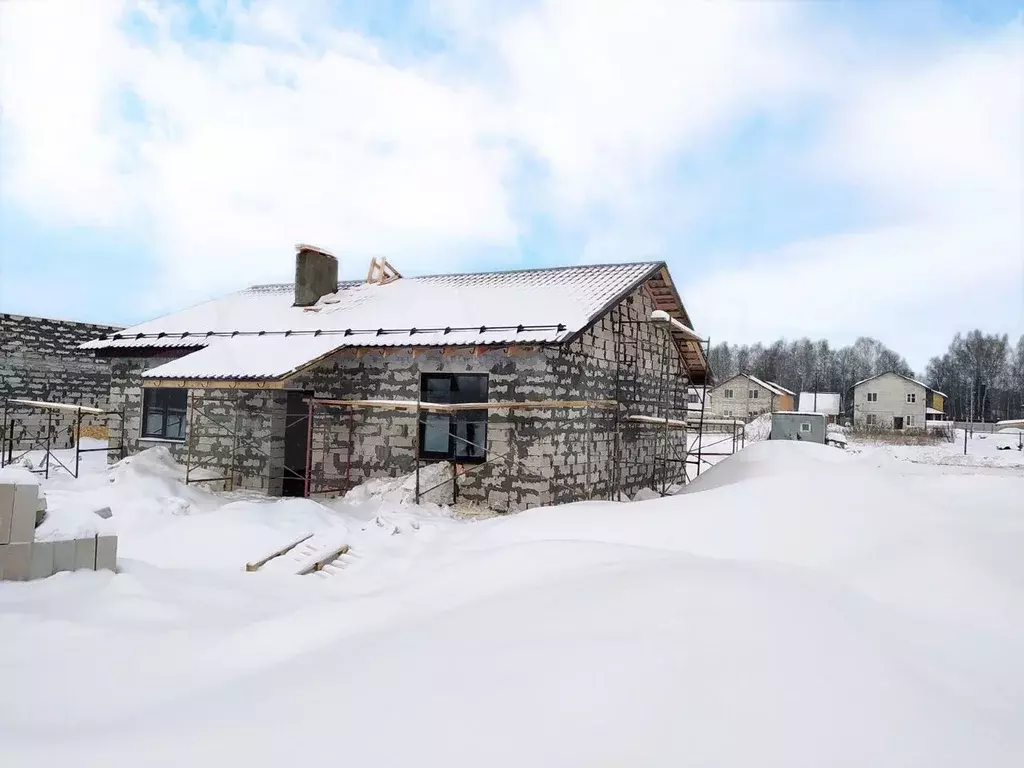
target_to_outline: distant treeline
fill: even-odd
[[[718,383],[742,371],[775,382],[795,391],[840,392],[846,400],[854,383],[877,374],[891,371],[918,378],[948,396],[946,410],[951,419],[964,420],[970,417],[973,399],[974,417],[980,419],[1024,418],[1024,335],[1012,347],[1007,335],[987,335],[977,329],[965,334],[956,334],[945,354],[932,358],[923,374],[915,374],[904,357],[873,338],[861,337],[852,345],[833,349],[826,340],[812,341],[806,338],[792,341],[781,339],[770,344],[732,345],[726,342],[712,346],[710,360],[715,379]]]

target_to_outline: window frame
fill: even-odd
[[[867,402],[878,402],[878,392],[866,392],[866,398]]]
[[[870,414],[866,414],[866,420],[865,422],[866,426],[877,426],[877,415],[873,413],[868,413]]]
[[[750,390],[748,399],[759,399],[759,390],[755,388]]]
[[[812,430],[810,422],[800,422],[800,433],[810,433]]]
[[[916,404],[916,392],[906,392],[906,400],[907,404]]]
[[[727,388],[723,390],[723,395],[724,399],[734,399],[734,389]]]
[[[450,412],[423,411],[418,426],[418,456],[421,461],[450,461],[463,464],[479,464],[487,462],[487,442],[489,415],[489,409],[476,409]],[[473,377],[483,382],[482,390],[485,397],[485,402],[489,400],[489,374],[474,372],[440,372],[420,372],[420,397],[423,402],[445,402],[453,404],[472,402],[481,402],[479,398],[463,399],[453,395],[458,391],[456,384],[459,378]],[[477,442],[483,446],[479,456],[460,455],[458,447],[467,445],[456,437],[460,423],[465,426],[482,424],[482,439]],[[447,418],[448,446],[446,451],[426,450],[428,421]],[[448,397],[442,400],[430,400],[427,396],[428,381],[442,379],[449,379]]]
[[[144,387],[143,392],[139,436],[140,440],[158,441],[180,443],[184,443],[187,439],[187,418],[189,390],[181,388],[155,387]],[[181,394],[184,398],[184,404],[179,407],[171,408],[169,403],[165,401],[158,409],[154,401],[161,397],[169,399],[170,394]],[[159,433],[146,432],[152,410],[159,410],[161,414],[161,424]],[[168,436],[168,422],[171,415],[178,415],[180,419],[179,437]]]

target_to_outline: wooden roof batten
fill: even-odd
[[[684,307],[665,264],[656,273],[650,276],[644,285],[656,309],[664,312],[687,327],[692,328],[692,323]],[[701,343],[690,338],[678,331],[671,330],[672,337],[692,383],[701,384],[707,376],[709,367]]]

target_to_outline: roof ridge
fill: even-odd
[[[565,265],[546,267],[530,267],[472,272],[453,272],[403,276],[401,280],[410,280],[440,278],[523,274],[534,272],[557,272],[584,269],[606,269],[626,267],[653,266],[665,264],[663,260],[654,260],[606,263]],[[271,283],[251,285],[240,290],[246,291],[257,289],[285,289],[294,287],[294,281],[285,283]],[[364,280],[339,280],[339,286],[364,284]]]

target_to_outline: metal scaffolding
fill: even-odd
[[[641,482],[666,496],[692,480],[717,459],[736,451],[745,441],[742,421],[706,417],[707,375],[695,386],[676,346],[676,329],[661,318],[634,320],[624,318],[621,305],[611,314],[612,355],[599,370],[594,372],[592,351],[558,346],[562,361],[587,375],[606,376],[611,400],[512,400],[449,404],[412,400],[322,398],[306,393],[303,412],[294,412],[278,402],[284,418],[271,429],[276,438],[305,428],[305,462],[300,471],[268,450],[266,423],[257,436],[245,423],[242,404],[250,389],[191,389],[189,401],[188,432],[185,449],[186,483],[224,482],[227,490],[236,488],[241,471],[240,451],[265,462],[267,489],[290,482],[306,497],[344,492],[368,478],[356,453],[365,437],[357,434],[364,413],[376,410],[400,411],[410,414],[410,424],[395,426],[389,439],[401,448],[415,475],[415,500],[450,483],[452,503],[459,501],[459,480],[501,465],[507,478],[539,470],[533,459],[520,453],[518,427],[524,418],[584,420],[582,429],[574,430],[583,461],[581,498],[622,498],[623,488],[634,488]],[[449,458],[451,476],[423,487],[422,468],[432,462],[421,457],[420,434],[429,414],[460,411],[502,412],[508,416],[502,423],[502,438],[493,438],[491,419],[487,435],[478,444],[449,428],[449,438],[487,454],[484,460],[477,462]],[[231,445],[230,452],[204,454],[198,441],[214,437]],[[601,440],[611,444],[611,461],[596,466],[591,457]],[[699,392],[700,412],[689,411],[688,395],[692,387]],[[707,359],[711,341],[699,339],[700,350]],[[209,405],[222,413],[221,419],[206,412]],[[704,433],[721,435],[708,444]],[[195,474],[216,465],[218,472]],[[261,412],[261,419],[276,418]]]
[[[6,398],[0,420],[0,467],[17,463],[34,451],[43,451],[42,468],[30,470],[49,478],[52,463],[77,479],[79,474],[82,454],[96,452],[117,453],[119,459],[124,457],[124,439],[117,445],[98,448],[81,448],[82,428],[89,426],[88,420],[101,416],[106,423],[112,418],[120,418],[124,422],[124,411],[108,411],[98,408],[71,403],[40,401],[18,398]],[[73,438],[74,444],[73,448],[62,449],[54,448],[54,414],[63,413],[74,416]],[[46,423],[35,430],[17,434],[17,426],[25,420],[17,418],[17,414],[23,411],[41,411],[46,413]],[[74,460],[69,467],[55,452],[59,450],[74,450]],[[20,443],[19,452],[15,455],[15,443]],[[109,425],[103,424],[105,430]]]

